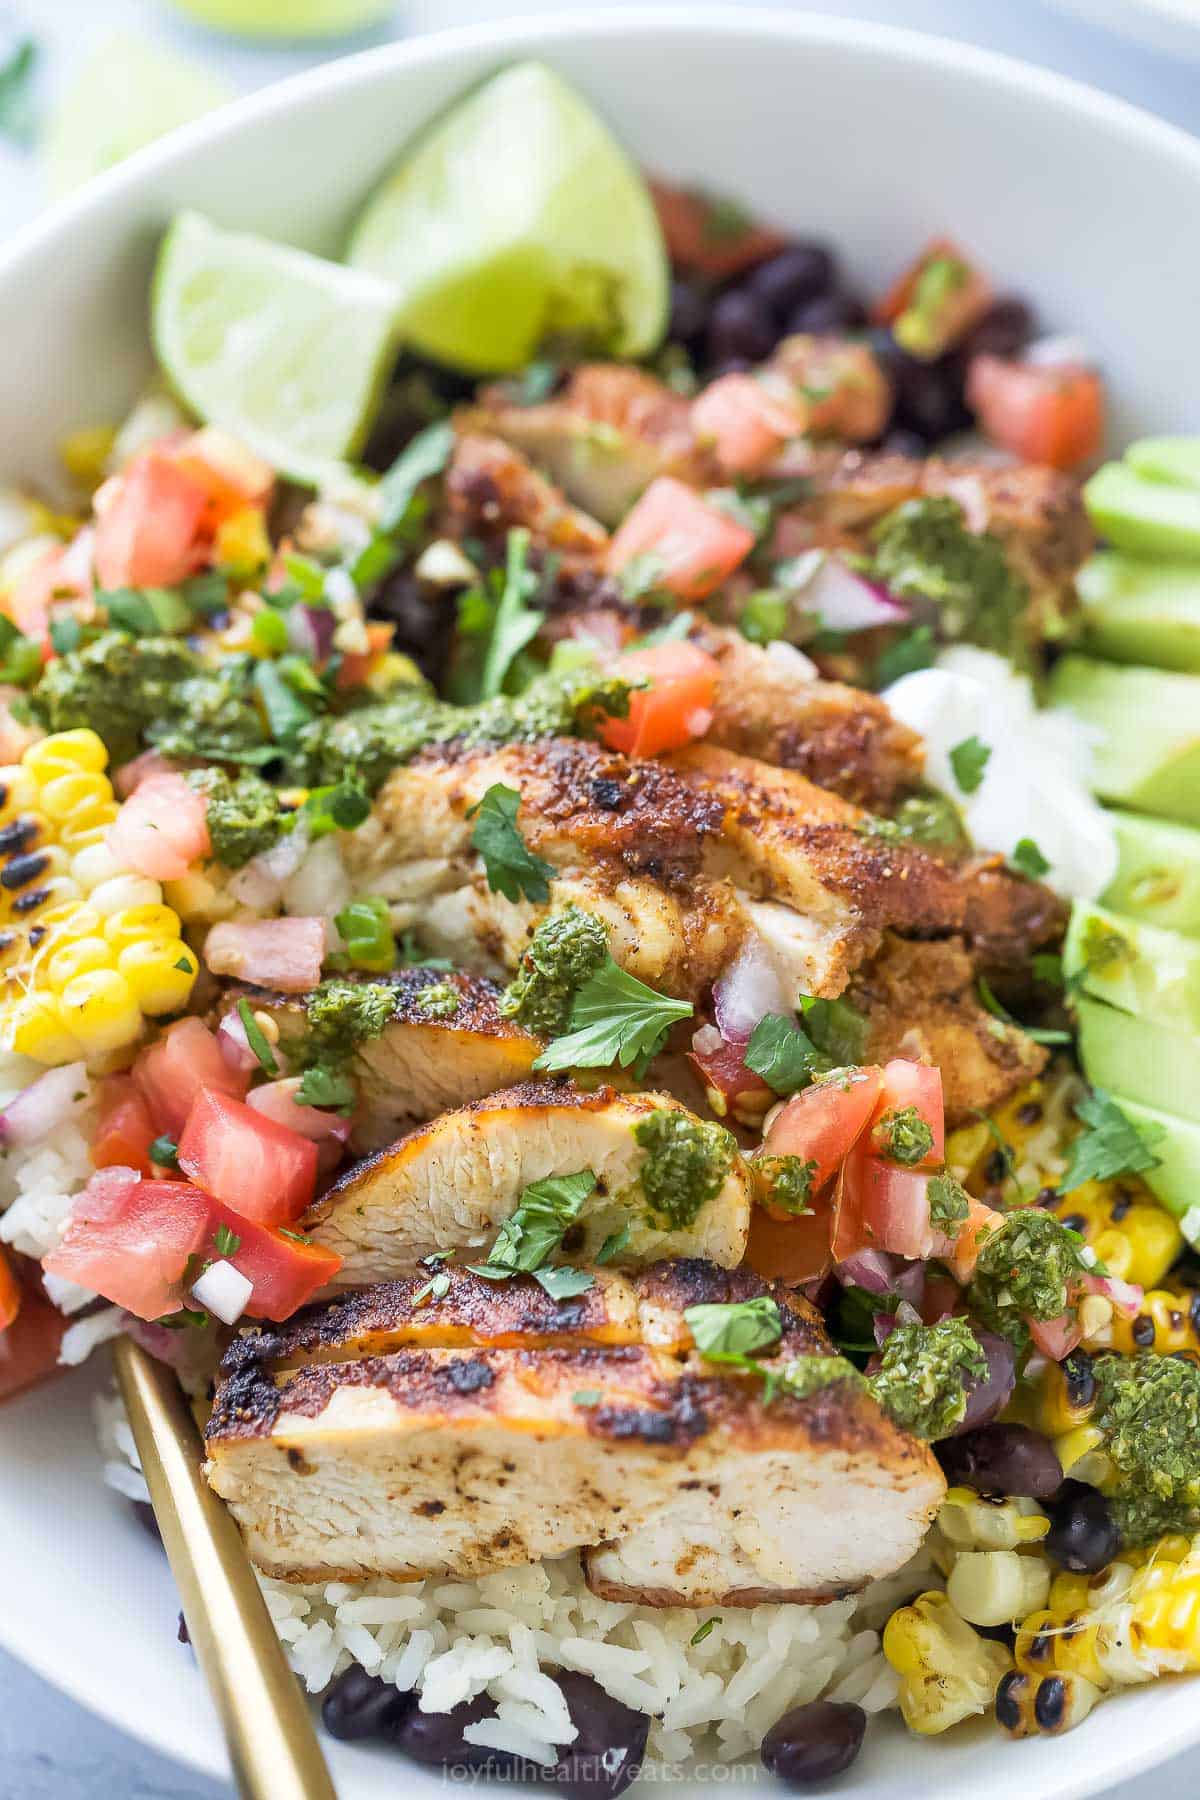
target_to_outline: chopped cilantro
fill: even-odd
[[[772,1347],[781,1340],[783,1327],[779,1306],[770,1295],[761,1295],[748,1301],[692,1305],[684,1309],[683,1316],[699,1352],[708,1361],[741,1364],[754,1352]]]
[[[1028,837],[1022,837],[1016,844],[1008,860],[1011,868],[1032,880],[1041,879],[1049,870],[1051,865],[1034,840]]]
[[[381,478],[376,493],[379,504],[380,528],[386,533],[395,533],[402,525],[421,483],[442,473],[448,464],[455,444],[455,433],[449,421],[441,420],[427,426],[415,435]]]
[[[316,1064],[305,1070],[296,1093],[296,1100],[301,1104],[317,1107],[327,1107],[347,1111],[353,1107],[356,1097],[356,1090],[353,1082],[346,1076],[320,1064]]]
[[[790,604],[787,594],[768,588],[754,591],[745,603],[738,618],[739,630],[750,641],[763,646],[785,637],[790,615]]]
[[[551,1299],[558,1301],[574,1297],[590,1290],[595,1285],[595,1276],[589,1272],[577,1270],[567,1266],[533,1270],[533,1276]]]
[[[949,753],[949,759],[956,784],[964,794],[974,794],[979,788],[992,753],[990,747],[982,743],[978,737],[972,735],[952,747]]]
[[[714,1615],[705,1620],[696,1630],[689,1641],[691,1647],[695,1647],[704,1641],[712,1632],[718,1624],[722,1622],[720,1615]]]
[[[728,1176],[738,1147],[730,1132],[714,1122],[701,1121],[679,1107],[657,1107],[638,1122],[632,1135],[646,1154],[640,1169],[640,1182],[654,1221],[673,1229],[684,1229],[694,1221],[703,1206],[719,1193]]]
[[[957,1236],[958,1228],[969,1215],[970,1197],[955,1176],[946,1171],[931,1177],[927,1187],[930,1221],[935,1228],[950,1237]]]
[[[223,1222],[218,1225],[214,1234],[214,1245],[219,1255],[224,1258],[232,1257],[241,1246],[242,1238]]]
[[[1064,983],[1064,974],[1062,956],[1056,953],[1040,952],[1033,955],[1031,965],[1032,972],[1035,980],[1046,985],[1062,989]]]
[[[944,640],[967,640],[1026,664],[1030,657],[1023,629],[1029,597],[1028,589],[1009,564],[1003,544],[991,534],[970,532],[961,505],[946,495],[905,501],[874,528],[874,577],[897,596],[935,601],[938,608],[938,636]]]
[[[277,791],[258,775],[248,770],[233,776],[221,768],[213,766],[186,773],[188,784],[206,799],[206,820],[215,858],[225,867],[234,871],[272,847],[292,826],[293,815],[283,809]]]
[[[904,633],[879,654],[874,668],[872,685],[878,689],[885,688],[903,676],[932,666],[936,650],[933,629],[928,625],[919,625]]]
[[[1104,1181],[1124,1173],[1138,1173],[1159,1166],[1160,1160],[1153,1148],[1166,1136],[1165,1127],[1151,1123],[1136,1126],[1106,1092],[1097,1089],[1077,1104],[1076,1113],[1087,1127],[1070,1143],[1068,1165],[1059,1184],[1060,1192],[1071,1191],[1089,1180]]]
[[[304,803],[303,814],[309,837],[315,839],[336,831],[356,830],[370,815],[370,799],[360,779],[353,773],[337,783],[316,788],[309,793]]]
[[[743,1059],[746,1067],[760,1076],[777,1095],[789,1095],[807,1086],[816,1074],[827,1072],[832,1065],[803,1030],[782,1014],[768,1014],[761,1019],[752,1032]]]
[[[1005,1026],[1019,1030],[1035,1042],[1049,1045],[1070,1043],[1073,1039],[1070,1031],[1058,1028],[1047,1028],[1022,1024],[1012,1018],[997,997],[984,976],[980,974],[977,979],[977,989],[981,1003],[993,1018]],[[995,1026],[989,1028],[997,1036],[1002,1038],[1004,1033]]]
[[[661,1049],[674,1022],[693,1016],[692,1004],[661,995],[626,972],[606,953],[604,961],[578,992],[572,1005],[567,1033],[554,1039],[533,1064],[534,1070],[564,1070],[579,1067],[635,1066],[640,1076],[649,1060]]]
[[[415,1003],[427,1017],[444,1020],[454,1017],[462,1006],[462,994],[452,982],[443,981],[430,984],[415,996]]]
[[[574,996],[601,964],[607,951],[608,930],[601,918],[572,904],[540,922],[521,958],[516,974],[499,1001],[501,1015],[514,1019],[529,1032],[550,1039],[567,1029]]]
[[[306,1068],[319,1064],[339,1073],[350,1060],[359,1044],[380,1035],[395,1013],[396,990],[388,984],[331,977],[321,982],[305,999],[308,1030],[303,1043],[293,1049],[289,1044],[289,1060]]]
[[[812,1184],[817,1168],[816,1160],[805,1160],[795,1154],[757,1158],[752,1164],[759,1186],[762,1203],[793,1216],[802,1216],[812,1211],[810,1204]]]
[[[845,1067],[863,1062],[868,1029],[866,1019],[849,1003],[840,999],[825,999],[803,996],[800,1001],[805,1028],[812,1041],[834,1067]]]
[[[984,1325],[1023,1345],[1027,1337],[1027,1319],[1046,1321],[1065,1314],[1081,1279],[1095,1272],[1094,1260],[1084,1260],[1082,1240],[1056,1217],[1034,1206],[1017,1207],[983,1241],[968,1292],[969,1311]]]
[[[279,1064],[268,1039],[257,1020],[247,999],[243,997],[237,1001],[237,1011],[242,1023],[249,1046],[263,1070],[273,1077],[279,1073]]]
[[[412,1297],[411,1306],[416,1308],[426,1304],[430,1299],[441,1300],[449,1293],[452,1284],[450,1275],[443,1271],[438,1271]]]
[[[503,1280],[518,1272],[536,1272],[560,1246],[567,1229],[577,1220],[584,1203],[597,1187],[597,1176],[587,1168],[570,1175],[550,1177],[526,1186],[512,1214],[503,1222],[485,1265],[467,1265],[472,1271],[494,1280]]]
[[[1110,1500],[1124,1541],[1137,1544],[1171,1531],[1194,1532],[1200,1520],[1200,1367],[1185,1358],[1146,1353],[1129,1356],[1110,1354],[1093,1359],[1097,1396],[1094,1422],[1103,1434],[1103,1447],[1120,1477]]]
[[[543,904],[549,897],[549,882],[556,872],[553,866],[531,852],[516,822],[521,802],[519,791],[495,782],[465,816],[476,821],[471,836],[472,845],[482,858],[489,888],[515,903],[523,899]]]
[[[884,1113],[874,1131],[875,1145],[883,1156],[892,1161],[907,1166],[916,1166],[927,1157],[933,1146],[933,1130],[913,1104]]]
[[[895,1325],[884,1342],[878,1368],[867,1379],[867,1386],[880,1405],[899,1427],[930,1442],[947,1436],[961,1424],[966,1413],[968,1386],[984,1381],[988,1372],[987,1360],[966,1319],[945,1318],[932,1325],[917,1323]]]
[[[618,1257],[628,1246],[631,1235],[631,1226],[626,1220],[617,1231],[606,1236],[596,1256],[596,1264],[603,1265]]]
[[[479,694],[484,701],[501,694],[505,678],[514,660],[537,633],[543,621],[543,612],[526,607],[525,602],[537,589],[537,577],[525,566],[531,535],[526,528],[516,528],[508,532],[505,576],[483,664]]]
[[[164,1134],[154,1139],[149,1147],[148,1153],[150,1161],[158,1166],[174,1169],[178,1169],[177,1142],[169,1136]]]

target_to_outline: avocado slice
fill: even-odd
[[[1063,952],[1064,973],[1086,993],[1124,1011],[1176,1030],[1200,1033],[1200,942],[1161,928],[1122,918],[1098,904],[1075,902]]]
[[[1076,582],[1083,609],[1083,641],[1085,649],[1124,662],[1200,674],[1200,563],[1194,569],[1183,563],[1138,560],[1114,551],[1094,555],[1080,572]]]
[[[1124,463],[1104,464],[1083,489],[1087,510],[1098,531],[1115,547],[1148,557],[1200,559],[1200,492],[1168,482],[1147,480]]]
[[[1069,709],[1101,737],[1094,756],[1093,785],[1102,797],[1129,807],[1200,826],[1200,676],[1127,665],[1112,665],[1079,655],[1067,655],[1055,667],[1048,686],[1051,704]]]
[[[1200,1124],[1116,1094],[1114,1098],[1133,1124],[1138,1127],[1161,1126],[1166,1134],[1152,1146],[1160,1160],[1158,1166],[1141,1172],[1141,1176],[1163,1206],[1180,1219],[1185,1236],[1194,1246],[1200,1239]]]
[[[1108,814],[1116,833],[1119,855],[1118,872],[1101,897],[1103,905],[1130,918],[1200,939],[1200,832],[1187,826],[1116,810]]]
[[[1128,447],[1124,455],[1125,464],[1146,479],[1200,490],[1200,436],[1164,436],[1139,440]]]
[[[1080,1061],[1089,1080],[1096,1086],[1146,1106],[1157,1107],[1200,1125],[1200,1043],[1194,1034],[1174,1031],[1082,995],[1076,999]]]

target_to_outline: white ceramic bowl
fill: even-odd
[[[1154,51],[1200,60],[1200,0],[1049,0],[1052,4]]]
[[[64,430],[121,414],[146,370],[146,278],[157,235],[177,206],[198,206],[222,222],[335,252],[357,207],[412,130],[475,79],[512,57],[543,54],[589,94],[647,165],[744,197],[774,219],[836,240],[859,280],[876,287],[932,232],[953,231],[1006,283],[1035,297],[1047,325],[1084,334],[1108,368],[1116,398],[1115,431],[1182,429],[1200,423],[1200,261],[1188,239],[1200,210],[1200,144],[1125,106],[1045,73],[952,44],[863,24],[808,16],[697,10],[582,14],[464,30],[336,63],[225,109],[139,154],[30,230],[0,258],[0,416],[6,420],[0,479],[48,473]],[[123,1502],[100,1486],[84,1377],[40,1390],[4,1410],[0,1484],[0,1641],[95,1710],[200,1770],[224,1772],[219,1734],[190,1654],[175,1644],[176,1601],[166,1568]],[[1200,1737],[1200,1687],[1164,1682],[1105,1706],[1071,1739],[1005,1744],[984,1724],[938,1744],[914,1741],[893,1724],[873,1732],[852,1783],[857,1800],[1010,1800],[1066,1800],[1121,1781]],[[434,1796],[442,1781],[376,1753],[329,1745],[342,1800],[396,1791]]]

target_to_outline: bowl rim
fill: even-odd
[[[319,97],[385,79],[389,70],[440,65],[471,52],[542,54],[565,42],[663,33],[718,41],[740,39],[826,46],[961,77],[1076,118],[1081,124],[1163,156],[1190,170],[1200,188],[1200,139],[1144,109],[1089,84],[1011,55],[912,28],[816,12],[785,12],[754,5],[708,3],[689,8],[632,2],[611,6],[587,6],[558,15],[527,14],[455,27],[364,49],[281,79],[214,109],[139,150],[21,228],[0,251],[0,288],[20,275],[23,265],[144,188],[246,125],[295,113]],[[82,1669],[57,1665],[47,1649],[22,1645],[20,1623],[0,1609],[0,1646],[78,1703],[183,1766],[219,1779],[226,1771],[223,1748],[215,1734],[210,1757],[172,1741],[153,1716],[115,1717],[100,1688]],[[1063,1779],[1042,1792],[1054,1800],[1080,1800],[1157,1765],[1200,1739],[1200,1716],[1182,1707],[1166,1726],[1160,1718],[1152,1747],[1131,1731],[1122,1752],[1101,1766],[1074,1770],[1064,1758]]]

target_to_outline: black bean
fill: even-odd
[[[353,1663],[329,1688],[322,1703],[322,1717],[325,1727],[333,1737],[346,1741],[393,1737],[406,1715],[416,1707],[416,1693],[402,1691]]]
[[[798,307],[830,292],[836,281],[836,267],[831,252],[820,243],[798,242],[755,269],[745,283],[746,288],[782,324]]]
[[[644,1756],[650,1719],[607,1694],[593,1679],[581,1673],[560,1670],[554,1678],[562,1690],[578,1736],[564,1752],[553,1778],[556,1789],[576,1800],[615,1800],[637,1776]]]
[[[926,363],[908,356],[898,348],[889,332],[879,331],[872,334],[873,347],[892,383],[896,401],[891,427],[915,431],[927,442],[933,443],[971,424],[971,416],[964,402],[964,366],[959,358],[950,356]]]
[[[976,354],[988,354],[1004,357],[1013,357],[1031,340],[1035,327],[1032,313],[1026,302],[1015,296],[1003,296],[996,300],[965,337],[959,347],[962,355],[968,359]]]
[[[960,1436],[940,1441],[934,1450],[948,1479],[955,1485],[965,1485],[981,1493],[1025,1496],[1047,1500],[1061,1489],[1063,1478],[1061,1465],[1049,1439],[1029,1427],[1012,1424],[988,1424]]]
[[[1120,1545],[1119,1533],[1108,1500],[1097,1490],[1080,1481],[1066,1480],[1053,1504],[1047,1507],[1051,1520],[1051,1528],[1041,1543],[1047,1555],[1062,1567],[1074,1572],[1094,1573],[1105,1567],[1115,1555]]]
[[[702,339],[709,325],[712,303],[709,293],[697,282],[676,276],[671,285],[668,339],[691,346]]]
[[[389,1739],[401,1752],[422,1763],[456,1769],[511,1768],[516,1760],[492,1749],[468,1743],[462,1735],[466,1726],[494,1716],[497,1703],[485,1694],[481,1694],[445,1712],[424,1712],[411,1707],[388,1733]]]
[[[411,657],[426,676],[436,685],[444,678],[457,612],[454,595],[443,590],[433,591],[421,583],[411,571],[401,569],[387,576],[367,600],[367,617],[391,621],[395,626],[393,645],[396,650]]]
[[[710,367],[707,372],[708,379],[714,380],[723,375],[734,373],[744,373],[751,369],[753,365],[749,359],[744,357],[733,357]]]
[[[1002,1643],[1010,1650],[1014,1649],[1016,1640],[1016,1630],[1012,1624],[1003,1624],[992,1626],[982,1626],[977,1624],[972,1627],[980,1637]]]
[[[845,1770],[855,1760],[861,1748],[866,1728],[866,1715],[861,1707],[850,1703],[818,1701],[789,1710],[766,1734],[760,1752],[763,1765],[788,1785],[805,1786],[825,1781]]]
[[[819,295],[799,305],[788,318],[788,331],[792,333],[819,334],[832,334],[863,329],[867,323],[867,313],[861,302],[854,296],[835,291]]]
[[[723,363],[732,358],[746,357],[750,362],[761,361],[773,349],[779,334],[772,318],[764,306],[745,289],[733,288],[720,295],[713,305],[707,337],[707,355],[710,362]]]
[[[880,445],[883,451],[902,456],[919,459],[925,456],[928,448],[927,440],[919,433],[906,428],[900,428],[889,431]]]

